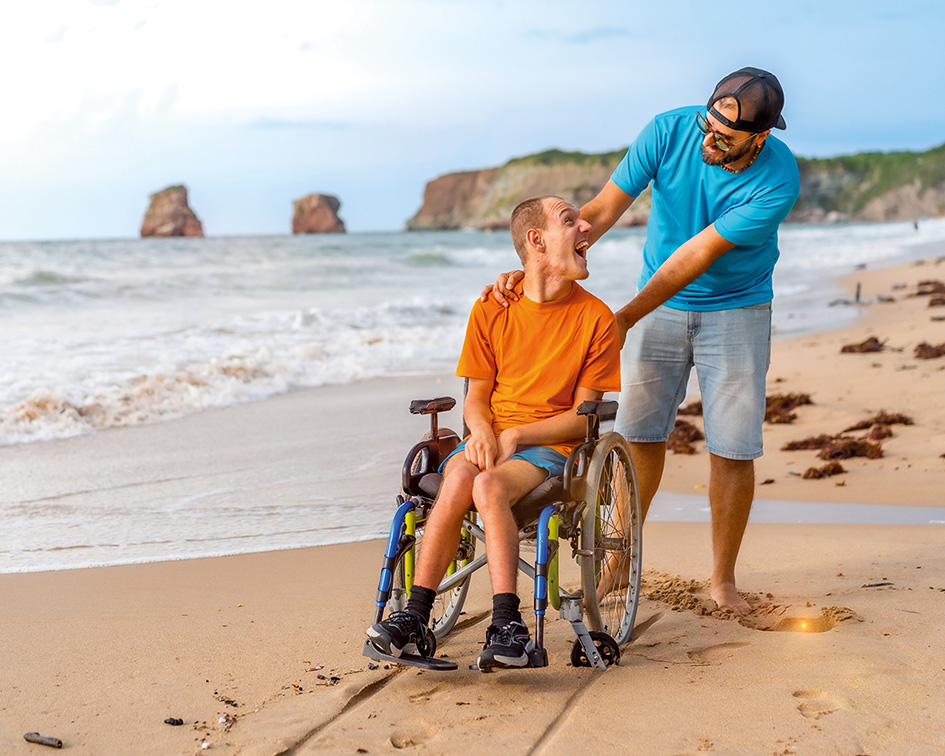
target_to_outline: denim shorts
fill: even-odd
[[[546,471],[546,478],[563,475],[565,465],[568,458],[550,447],[534,446],[525,446],[516,451],[509,459],[520,459],[528,462],[537,467]],[[448,460],[454,455],[463,451],[466,444],[466,439],[441,463],[438,471],[442,473]]]
[[[661,306],[643,318],[629,331],[622,355],[622,386],[615,429],[632,442],[665,442],[674,428],[677,410],[686,395],[691,368],[695,367],[701,393],[707,448],[710,453],[729,459],[746,460],[758,458],[763,454],[762,426],[765,413],[765,379],[770,360],[771,306],[770,302],[736,309],[705,312],[678,310]]]

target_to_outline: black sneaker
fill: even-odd
[[[368,628],[367,635],[373,645],[383,653],[398,658],[403,654],[430,656],[435,652],[435,640],[432,633],[416,614],[406,611],[399,611],[391,614],[388,618]]]
[[[487,631],[485,645],[477,661],[477,665],[480,670],[487,671],[494,668],[524,667],[529,665],[530,654],[535,648],[534,644],[530,637],[528,629],[524,623],[519,621],[513,621],[501,627],[490,625]]]

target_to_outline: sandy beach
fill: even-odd
[[[440,647],[461,667],[450,674],[371,666],[360,650],[370,620],[382,545],[376,541],[203,559],[0,576],[0,754],[46,753],[22,738],[28,731],[59,738],[64,748],[78,754],[441,754],[464,753],[556,754],[580,751],[641,754],[928,754],[945,752],[945,672],[939,632],[945,621],[945,528],[937,526],[749,524],[739,563],[739,586],[755,610],[743,619],[713,615],[706,582],[710,563],[709,527],[703,523],[649,522],[644,530],[645,583],[633,641],[624,648],[620,665],[601,672],[570,667],[571,626],[554,616],[546,628],[549,668],[483,674],[467,669],[480,648],[491,602],[486,577],[474,578],[463,622]],[[355,509],[364,501],[386,501],[396,493],[401,457],[423,428],[405,410],[411,398],[458,393],[458,380],[449,376],[402,377],[305,391],[154,425],[117,429],[72,439],[0,448],[6,501],[12,505],[90,496],[114,513],[167,496],[210,496],[226,487],[238,512],[239,498],[266,495],[287,503],[323,496]],[[945,507],[945,358],[916,359],[915,346],[945,344],[945,307],[930,308],[928,296],[911,296],[922,280],[945,280],[945,248],[931,249],[925,264],[859,271],[845,281],[851,301],[858,283],[865,316],[851,327],[774,343],[768,394],[808,393],[812,403],[797,407],[794,423],[765,426],[766,452],[756,467],[759,499]],[[911,416],[912,425],[893,424],[879,459],[841,459],[846,473],[813,481],[797,474],[825,464],[813,451],[781,451],[787,442],[821,434],[834,435],[882,410]],[[698,441],[695,454],[669,456],[663,488],[680,493],[705,494],[709,456]],[[841,347],[874,336],[886,344],[880,352],[841,355]],[[530,587],[522,582],[523,605],[530,604]]]

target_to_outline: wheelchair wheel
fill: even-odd
[[[632,633],[639,597],[642,562],[642,516],[636,478],[627,442],[620,434],[612,432],[602,436],[595,449],[588,467],[586,482],[586,508],[582,523],[581,548],[587,554],[580,559],[586,619],[589,630],[606,632],[620,645],[627,643]]]
[[[437,593],[430,619],[430,627],[438,640],[444,637],[452,630],[460,616],[468,590],[470,577],[453,588]],[[423,534],[422,523],[416,523],[408,516],[407,533],[415,536],[416,540],[414,547],[401,558],[394,571],[392,595],[400,599],[390,605],[392,611],[405,608],[409,591],[412,587],[416,560],[422,548]],[[475,555],[475,539],[464,529],[456,557],[450,564],[447,570],[447,578],[460,568],[472,561]]]

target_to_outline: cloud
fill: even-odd
[[[251,128],[266,129],[291,129],[314,130],[349,131],[353,128],[353,124],[344,122],[338,122],[322,120],[300,121],[285,119],[273,118],[265,116],[260,116],[247,125]]]

